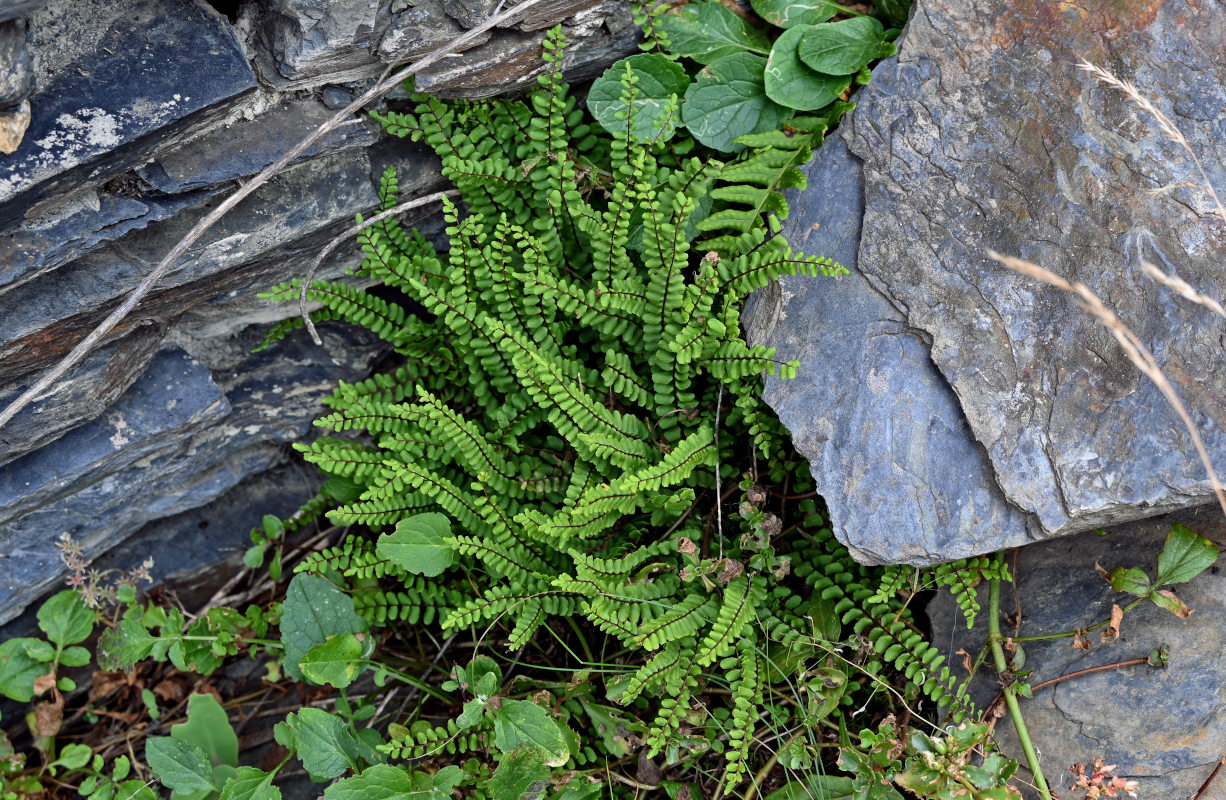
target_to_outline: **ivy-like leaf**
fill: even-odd
[[[331,785],[324,792],[325,800],[448,800],[451,796],[452,789],[464,779],[463,769],[454,765],[445,767],[433,775],[423,772],[387,765],[374,765],[354,776]]]
[[[298,574],[290,583],[282,609],[281,631],[284,648],[285,672],[295,679],[303,678],[298,663],[314,646],[325,643],[329,637],[347,633],[359,633],[365,631],[367,624],[364,619],[356,614],[353,599],[324,578],[307,574]]]
[[[874,59],[888,55],[894,46],[886,42],[883,27],[879,21],[869,15],[836,22],[819,25],[810,30],[801,42],[798,49],[800,59],[812,69],[832,75],[854,75]]]
[[[430,512],[415,515],[399,522],[394,533],[380,535],[377,546],[379,553],[401,567],[412,573],[434,578],[454,563],[456,556],[453,546],[448,543],[450,536],[450,522],[446,516],[440,513]]]
[[[824,0],[751,0],[751,4],[755,12],[769,23],[781,28],[787,29],[802,25],[812,25],[830,20],[838,11],[838,6]]]
[[[1113,589],[1118,592],[1126,592],[1141,597],[1149,595],[1152,589],[1148,575],[1142,570],[1138,568],[1130,568],[1116,567],[1110,573],[1109,580]]]
[[[1162,586],[1187,582],[1215,563],[1219,556],[1219,550],[1212,542],[1180,524],[1175,524],[1168,535],[1158,560],[1158,571],[1157,586]]]
[[[667,37],[670,51],[675,55],[691,58],[702,64],[709,64],[728,55],[749,52],[765,55],[769,52],[770,43],[765,32],[752,26],[721,3],[704,0],[683,5],[664,15],[656,25]]]
[[[626,129],[625,117],[618,116],[633,111],[631,134],[638,139],[649,141],[658,137],[664,140],[671,138],[678,124],[676,104],[690,85],[689,76],[681,65],[659,54],[640,54],[616,62],[591,86],[587,100],[589,110],[606,130],[612,132]],[[622,100],[622,80],[628,67],[637,78],[630,107]]]
[[[154,737],[147,742],[145,759],[153,773],[164,785],[176,792],[185,794],[199,792],[215,791],[217,787],[213,779],[213,768],[205,751],[195,744],[170,737]]]
[[[276,741],[296,753],[308,773],[314,778],[328,780],[338,777],[348,769],[355,768],[361,751],[360,745],[349,730],[344,720],[321,709],[306,707],[297,712],[289,714],[284,722],[277,725],[275,729]]]
[[[37,616],[39,626],[53,643],[63,646],[76,644],[86,640],[93,631],[95,620],[95,612],[87,606],[79,593],[72,590],[65,590],[51,597],[38,609]]]
[[[100,635],[98,643],[98,664],[101,669],[115,671],[129,669],[138,662],[150,656],[159,641],[137,619],[122,619],[118,625],[105,631]],[[0,691],[4,691],[1,684]]]
[[[309,681],[316,684],[326,684],[339,688],[345,688],[353,682],[363,669],[364,646],[355,634],[347,633],[327,638],[326,642],[312,647],[299,663],[302,674]]]
[[[778,128],[793,112],[766,96],[763,75],[767,60],[751,53],[743,52],[724,57],[704,68],[687,91],[682,110],[683,121],[692,134],[704,145],[727,152],[739,152],[745,146],[734,142],[738,136]]]
[[[170,731],[171,737],[200,747],[213,764],[236,766],[238,761],[238,740],[224,709],[212,694],[194,694],[189,697],[187,722],[174,725]]]
[[[34,681],[48,672],[46,664],[30,655],[27,643],[41,641],[36,639],[22,638],[12,638],[0,644],[0,693],[19,702],[28,702],[34,697]]]
[[[504,756],[498,765],[489,785],[494,800],[541,800],[550,786],[549,776],[550,770],[540,751],[530,747],[522,747]]]
[[[238,768],[237,774],[225,783],[220,794],[220,800],[280,800],[282,796],[281,789],[271,784],[276,773],[268,773],[258,769],[244,766]]]
[[[530,701],[504,700],[493,716],[495,728],[495,746],[504,753],[509,753],[523,747],[539,750],[547,765],[556,767],[564,765],[571,756],[562,730],[546,709]]]
[[[795,109],[805,111],[820,109],[839,99],[840,95],[850,87],[852,76],[831,75],[815,71],[804,64],[798,54],[798,47],[815,26],[802,25],[785,31],[776,41],[767,62],[764,77],[765,92],[772,101]]]

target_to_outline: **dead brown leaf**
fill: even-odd
[[[56,686],[56,676],[54,670],[52,671],[44,675],[37,677],[34,682],[34,691],[35,695],[40,695]]]
[[[1110,621],[1107,627],[1102,633],[1100,638],[1103,643],[1110,643],[1115,641],[1119,638],[1121,625],[1123,616],[1123,611],[1118,604],[1113,604],[1110,617]]]
[[[1188,618],[1192,612],[1192,608],[1176,595],[1171,590],[1158,590],[1158,594],[1168,598],[1174,601],[1178,604],[1176,609],[1168,609],[1178,617],[1182,619]]]
[[[1110,573],[1104,568],[1096,562],[1095,565],[1095,569],[1099,577],[1106,581],[1110,582]]]
[[[1091,643],[1084,630],[1078,630],[1074,638],[1073,647],[1079,650],[1089,651],[1091,648]]]
[[[969,674],[972,669],[971,655],[964,649],[960,649],[955,654],[963,656],[962,663],[963,667]]]
[[[32,733],[37,737],[53,737],[60,731],[63,721],[64,698],[58,690],[53,689],[53,699],[39,703],[35,709]]]

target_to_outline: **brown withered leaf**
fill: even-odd
[[[33,732],[36,737],[53,737],[60,731],[63,721],[64,698],[58,690],[54,690],[54,695],[52,700],[41,702],[35,707]]]
[[[1119,638],[1120,632],[1120,627],[1123,616],[1123,611],[1118,604],[1113,604],[1111,612],[1110,621],[1107,627],[1102,633],[1100,638],[1103,643],[1110,643],[1115,641]]]
[[[686,537],[681,537],[678,541],[677,550],[683,554],[692,554],[698,551],[698,547],[693,541]]]
[[[721,571],[715,576],[722,585],[726,585],[744,574],[744,565],[735,559],[725,558],[721,565]]]
[[[1182,619],[1188,618],[1192,612],[1191,608],[1171,590],[1158,590],[1158,594],[1170,599],[1171,603],[1165,603],[1161,605],[1176,616]]]
[[[1091,643],[1084,630],[1078,630],[1074,638],[1073,645],[1075,649],[1087,651],[1091,650]]]
[[[157,697],[164,701],[173,702],[177,702],[187,696],[189,688],[182,679],[178,679],[169,678],[160,681],[152,690]]]
[[[970,673],[972,668],[971,655],[964,649],[959,649],[955,654],[963,656],[962,665],[966,672]]]
[[[35,695],[40,695],[56,686],[56,676],[53,669],[51,672],[37,677],[34,682],[34,691]]]
[[[1095,569],[1099,577],[1106,581],[1110,582],[1110,573],[1098,563],[1096,561],[1095,565]]]

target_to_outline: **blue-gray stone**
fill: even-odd
[[[864,200],[861,164],[837,135],[826,142],[806,168],[809,189],[789,198],[793,210],[783,230],[793,248],[809,254],[833,257],[851,273],[837,279],[788,276],[752,297],[744,316],[749,341],[777,348],[776,358],[802,362],[796,379],[767,378],[764,397],[791,433],[794,444],[809,461],[818,490],[827,501],[834,534],[864,563],[926,563],[971,555],[1027,541],[1025,519],[1005,501],[963,419],[955,396],[932,364],[927,343],[905,324],[904,317],[857,268]]]
[[[990,260],[988,250],[1020,256],[1091,288],[1156,356],[1193,415],[1215,464],[1226,465],[1226,372],[1222,346],[1226,322],[1141,275],[1143,259],[1177,272],[1205,295],[1226,298],[1221,226],[1194,163],[1122,94],[1076,68],[1086,58],[1134,82],[1179,126],[1216,187],[1226,186],[1226,140],[1218,111],[1226,100],[1226,72],[1219,68],[1226,37],[1222,14],[1204,13],[1199,2],[1130,3],[1098,13],[1071,6],[1056,14],[1036,0],[972,2],[917,0],[896,61],[877,68],[850,121],[850,149],[864,160],[866,206],[858,266],[905,316],[907,325],[932,342],[932,360],[955,392],[974,438],[982,445],[1005,496],[1031,520],[1034,539],[1070,533],[1212,501],[1211,486],[1182,421],[1151,382],[1141,376],[1109,332],[1069,296]]]
[[[0,221],[19,216],[35,200],[65,188],[105,178],[189,126],[201,124],[227,108],[229,103],[257,87],[255,79],[234,29],[208,7],[193,0],[137,0],[124,4],[123,13],[110,15],[64,14],[65,25],[47,44],[64,52],[57,59],[66,61],[30,96],[34,114],[22,143],[13,155],[0,160]],[[92,45],[77,53],[73,50],[77,38]],[[101,25],[107,26],[102,34],[90,29]]]
[[[1061,797],[1073,796],[1069,767],[1079,762],[1089,767],[1097,756],[1118,767],[1116,775],[1138,779],[1140,798],[1187,798],[1194,795],[1226,750],[1226,675],[1220,665],[1226,645],[1226,575],[1216,565],[1186,584],[1171,588],[1194,611],[1183,620],[1147,601],[1124,616],[1118,641],[1103,643],[1100,629],[1088,634],[1090,650],[1075,649],[1070,638],[1023,643],[1030,686],[1080,670],[1146,656],[1161,644],[1170,647],[1170,665],[1163,670],[1144,665],[1107,670],[1067,679],[1018,702],[1048,784]],[[1105,536],[1090,532],[1030,545],[1018,551],[1016,585],[1022,613],[1020,637],[1077,630],[1109,619],[1113,603],[1122,607],[1136,598],[1116,592],[1096,574],[1096,563],[1106,569],[1139,567],[1155,579],[1158,555],[1173,523],[1178,522],[1220,544],[1226,544],[1226,523],[1219,508],[1206,507],[1110,528]],[[950,665],[960,664],[959,649],[975,655],[987,640],[987,589],[978,588],[982,609],[971,631],[949,593],[942,589],[927,609],[936,643]],[[1018,786],[1029,800],[1038,798],[1028,786],[1024,757],[1008,715],[997,722],[996,732],[1007,755],[1023,764]],[[1000,689],[990,657],[970,687],[978,708],[985,709]],[[1017,607],[1011,584],[1002,585],[1002,632],[1014,636],[1014,628],[1006,619]],[[1200,796],[1204,800],[1226,797],[1220,784]],[[960,680],[966,673],[961,667],[953,667]]]

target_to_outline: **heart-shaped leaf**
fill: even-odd
[[[657,29],[666,36],[669,50],[676,55],[691,58],[702,64],[709,64],[721,58],[735,53],[752,52],[767,55],[771,46],[765,32],[753,27],[721,3],[704,1],[685,4],[664,15],[657,24]]]
[[[683,121],[692,134],[706,146],[727,152],[738,152],[745,147],[735,141],[738,136],[777,128],[792,114],[791,110],[774,102],[766,95],[763,79],[766,59],[743,51],[718,60],[704,68],[687,92],[682,110]]]
[[[814,26],[805,36],[798,49],[800,59],[811,68],[819,72],[835,75],[852,75],[889,49],[886,45],[883,26],[873,17],[861,16],[846,20]]]
[[[1219,550],[1212,542],[1180,524],[1175,524],[1168,535],[1158,561],[1158,578],[1155,585],[1160,586],[1187,582],[1214,564],[1219,556]]]
[[[831,75],[812,70],[802,62],[798,54],[798,47],[814,26],[801,25],[786,31],[776,41],[765,67],[764,84],[766,95],[776,103],[801,111],[817,110],[837,100],[850,86],[853,77],[846,75]]]

